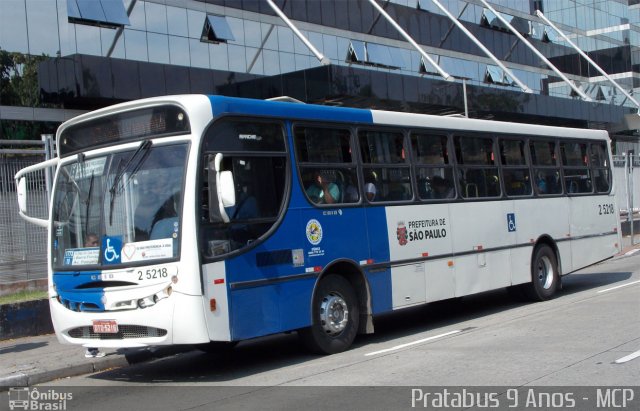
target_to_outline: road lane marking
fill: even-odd
[[[634,254],[640,251],[640,249],[634,249],[630,251],[629,251],[624,254],[625,256],[629,256]]]
[[[419,344],[448,336],[462,332],[464,330],[455,330],[446,333],[434,336],[419,340],[408,343],[403,344],[386,349],[381,350],[365,354],[365,356],[371,356],[397,350],[411,346]]]
[[[621,358],[615,361],[616,364],[621,364],[632,360],[636,358],[640,357],[640,350]]]
[[[603,290],[598,291],[597,293],[602,293],[625,287],[640,283],[640,280],[625,284]]]

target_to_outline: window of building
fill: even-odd
[[[486,70],[484,79],[485,83],[512,86],[514,82],[512,80],[504,71],[504,70],[497,66],[488,65]]]
[[[348,49],[346,62],[388,68],[393,69],[397,69],[400,67],[394,62],[390,48],[386,46],[374,43],[367,43],[359,41],[351,41]]]
[[[122,0],[67,0],[67,9],[69,22],[73,23],[95,25],[110,27],[115,28],[130,25],[129,18],[123,4]]]
[[[507,32],[512,32],[493,12],[488,9],[484,9],[480,22],[481,25],[494,29]],[[504,20],[505,20],[517,31],[522,34],[528,35],[531,31],[531,26],[528,20],[505,13],[500,13]]]
[[[204,24],[201,36],[201,41],[212,43],[224,43],[235,40],[233,33],[225,17],[223,16],[211,15],[207,15]]]
[[[432,64],[427,61],[425,61],[424,57],[420,57],[419,73],[421,74],[440,75],[439,73]]]
[[[356,41],[351,41],[348,51],[347,60],[348,62],[357,63],[366,63],[366,57],[365,46],[364,42]]]
[[[544,31],[542,36],[542,40],[543,42],[552,43],[559,43],[560,38],[559,37],[555,30],[550,27],[545,26]]]

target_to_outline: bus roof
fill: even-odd
[[[603,130],[594,130],[574,128],[545,126],[532,124],[497,121],[433,115],[340,107],[277,101],[260,100],[220,96],[209,96],[214,116],[229,114],[236,114],[257,115],[298,120],[321,120],[333,122],[346,122],[375,125],[429,128],[466,131],[490,132],[504,134],[512,134],[533,135],[555,137],[568,137],[590,139],[608,139],[608,133]]]
[[[164,104],[177,104],[183,106],[189,113],[193,110],[203,113],[202,103],[208,99],[211,106],[210,113],[215,117],[226,115],[251,115],[303,121],[323,121],[335,123],[345,122],[353,124],[410,127],[475,132],[486,132],[516,135],[529,135],[591,139],[608,139],[607,131],[562,127],[557,127],[520,123],[409,113],[298,103],[282,101],[272,101],[214,95],[173,95],[138,100],[122,103],[80,115],[64,123],[58,131],[58,137],[61,130],[71,125],[98,117],[106,116],[135,109]]]

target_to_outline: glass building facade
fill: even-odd
[[[0,50],[47,57],[39,67],[38,79],[43,103],[78,109],[91,109],[120,101],[163,94],[198,92],[265,98],[285,92],[309,102],[339,104],[448,114],[463,112],[463,81],[473,116],[508,120],[603,128],[619,123],[637,107],[576,52],[561,36],[534,13],[539,9],[627,91],[639,87],[640,4],[632,0],[495,0],[488,3],[596,103],[585,103],[479,0],[438,0],[534,94],[528,95],[444,14],[433,0],[393,0],[377,2],[447,72],[455,77],[455,83],[444,82],[435,68],[417,52],[367,0],[278,0],[274,1],[309,40],[332,64],[326,68],[263,0],[1,0],[0,5]],[[381,91],[380,78],[388,83]]]

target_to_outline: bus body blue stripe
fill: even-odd
[[[318,120],[369,124],[373,123],[373,118],[370,110],[327,106],[301,104],[299,103],[278,102],[241,98],[232,98],[214,95],[209,97],[211,102],[214,117],[221,116],[225,114],[244,115],[254,115],[295,120]]]
[[[385,207],[350,207],[325,209],[313,207],[309,204],[294,168],[292,174],[291,193],[286,213],[277,230],[265,241],[252,250],[224,261],[228,284],[257,281],[257,286],[230,290],[229,312],[232,340],[238,340],[302,328],[311,325],[311,304],[312,294],[317,277],[306,277],[279,282],[262,284],[260,280],[276,280],[280,278],[290,278],[318,267],[323,270],[334,261],[348,259],[355,265],[364,260],[389,261],[390,256]],[[211,97],[215,115],[221,115],[225,113],[276,116],[288,119],[301,119],[371,123],[370,111],[329,107],[309,106],[301,104],[267,102],[254,100]],[[362,269],[367,279],[372,296],[372,310],[374,314],[392,310],[391,276],[390,269],[370,271],[364,265]],[[276,250],[300,250],[304,257],[304,264],[299,266],[289,263],[260,266],[256,263],[259,255]],[[322,228],[322,240],[315,245],[310,242],[306,228],[310,220],[317,220]],[[292,147],[291,129],[288,121],[287,128],[288,147]],[[291,164],[295,164],[294,153],[290,153]]]
[[[105,289],[101,287],[78,289],[78,287],[85,284],[95,282],[100,283],[100,271],[90,271],[88,272],[57,272],[53,274],[53,281],[56,287],[56,290],[63,304],[68,304],[70,309],[74,311],[93,311],[100,312],[104,311],[104,306],[102,299]]]

